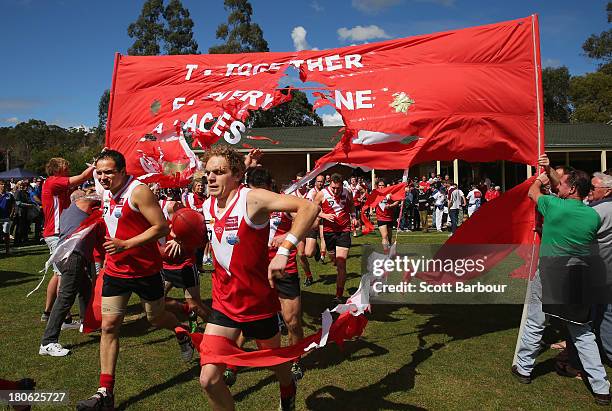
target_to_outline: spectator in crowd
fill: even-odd
[[[612,175],[597,172],[592,175],[590,191],[588,198],[589,204],[599,215],[602,224],[597,234],[598,253],[603,262],[608,278],[612,275]],[[608,361],[612,362],[612,301],[597,301],[601,304],[598,308],[596,315],[595,325],[599,330],[599,334],[603,352],[607,356]]]
[[[469,192],[466,198],[467,200],[467,205],[468,217],[471,217],[474,212],[480,207],[481,203],[482,194],[477,185],[473,183]]]
[[[421,188],[423,191],[427,191],[430,187],[430,183],[428,181],[426,176],[422,176],[421,180],[418,185],[420,190]]]
[[[420,229],[420,217],[418,205],[419,203],[419,191],[412,182],[409,187],[410,187],[410,192],[412,197],[410,218],[411,220],[411,227],[409,227],[411,230],[415,231]]]
[[[493,186],[491,185],[488,189],[485,195],[485,198],[487,202],[497,198],[501,195],[499,188],[499,186]]]
[[[400,208],[401,215],[398,229],[400,231],[407,232],[411,231],[412,224],[412,220],[411,216],[413,199],[409,184],[405,188],[405,195]]]
[[[419,183],[418,206],[419,218],[422,232],[428,232],[429,230],[428,217],[430,206],[431,191],[427,185],[427,189]]]
[[[62,280],[60,285],[57,299],[54,304],[42,338],[39,350],[39,355],[62,356],[69,354],[69,350],[64,348],[59,343],[59,336],[66,318],[78,294],[79,298],[80,320],[84,319],[92,289],[92,274],[90,270],[92,265],[94,246],[104,243],[104,227],[98,223],[77,245],[75,249],[66,259],[59,263],[58,267],[62,273]],[[76,231],[82,222],[91,215],[95,208],[99,208],[101,201],[99,196],[95,195],[95,191],[91,190],[87,193],[81,190],[75,190],[71,196],[71,205],[60,215],[59,244]]]
[[[454,182],[453,182],[449,190],[449,215],[451,223],[451,233],[454,234],[457,228],[459,221],[459,213],[462,208],[466,205],[466,201],[465,196],[461,189],[460,190]]]
[[[434,191],[432,193],[432,197],[434,205],[434,214],[435,227],[438,232],[442,232],[442,226],[444,210],[447,204],[446,196],[446,192],[443,187],[441,183],[436,183],[434,187]]]
[[[42,202],[44,218],[44,224],[43,237],[52,254],[59,240],[59,222],[61,213],[70,205],[70,200],[69,196],[73,188],[93,177],[94,166],[87,167],[80,175],[69,177],[70,169],[70,165],[68,161],[59,157],[50,159],[46,166],[47,175],[49,176],[42,186]],[[59,270],[54,266],[54,274],[48,283],[45,306],[41,319],[44,322],[48,320],[50,312],[56,297],[59,284]]]
[[[5,246],[5,253],[10,254],[10,235],[11,221],[14,219],[16,211],[15,204],[15,199],[12,193],[7,189],[8,183],[0,179],[0,234],[2,237],[2,241]]]
[[[29,184],[27,180],[22,180],[17,183],[17,189],[15,193],[15,199],[17,210],[15,221],[16,228],[15,235],[14,245],[19,246],[27,242],[30,229],[30,225],[29,222],[33,219],[33,215],[38,211],[35,204],[30,200]]]
[[[32,202],[36,205],[37,212],[33,222],[35,225],[35,240],[37,243],[41,240],[42,236],[43,221],[42,204],[42,178],[38,177],[34,181],[31,185],[30,198]]]

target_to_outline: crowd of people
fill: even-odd
[[[9,254],[11,245],[17,247],[31,242],[38,243],[41,239],[43,223],[42,202],[42,178],[36,178],[31,181],[26,179],[17,181],[13,180],[0,180],[0,223],[2,227],[1,234],[5,253]],[[32,238],[29,237],[33,234]]]
[[[149,323],[174,334],[183,360],[191,362],[195,349],[189,334],[205,323],[205,335],[228,338],[240,347],[248,339],[254,339],[260,349],[281,347],[281,331],[287,332],[289,345],[303,339],[301,286],[311,286],[315,282],[309,258],[336,266],[336,289],[330,305],[342,304],[345,298],[346,264],[353,238],[360,236],[364,219],[376,219],[385,250],[393,243],[393,228],[399,223],[399,231],[455,231],[465,217],[471,217],[483,203],[499,197],[500,189],[489,182],[460,188],[447,177],[433,175],[407,181],[403,199],[395,200],[389,195],[373,207],[373,213],[363,208],[373,191],[361,176],[320,175],[290,194],[282,194],[270,172],[258,163],[262,153],[254,149],[246,157],[227,147],[209,149],[202,160],[206,171],[186,189],[160,189],[156,184],[146,185],[126,173],[124,155],[112,150],[103,150],[93,166],[72,177],[67,160],[53,157],[47,165],[47,181],[19,182],[12,190],[0,181],[0,209],[7,248],[18,207],[27,210],[31,203],[43,210],[39,231],[51,254],[99,209],[103,217],[85,234],[68,258],[54,265],[41,320],[47,323],[38,354],[59,357],[70,353],[59,342],[61,330],[80,327],[97,275],[104,269],[101,303],[100,375],[99,387],[93,396],[78,403],[77,410],[112,409],[120,330],[131,293],[139,295]],[[545,170],[529,192],[543,218],[542,244],[552,244],[550,257],[582,257],[575,245],[600,240],[602,250],[612,245],[612,176],[596,172],[591,179],[586,173],[566,167],[551,169],[544,155],[539,162]],[[531,382],[531,374],[548,314],[561,319],[568,332],[566,348],[557,371],[566,375],[586,375],[598,403],[610,403],[609,387],[596,344],[589,306],[576,313],[546,305],[546,287],[550,280],[550,265],[542,267],[542,259],[528,314],[513,374],[523,383]],[[209,362],[202,358],[200,382],[213,409],[233,409],[233,399],[229,390],[239,374],[236,366]],[[172,217],[182,209],[193,210],[204,219],[207,236],[197,247],[189,247],[173,232]],[[273,367],[280,386],[280,410],[295,409],[296,382],[305,375],[300,359]],[[598,310],[603,347],[612,362],[612,309]],[[204,304],[200,295],[200,277],[212,264],[212,306]],[[399,182],[377,179],[374,189],[380,192]],[[185,300],[169,299],[168,292],[172,288],[183,289]],[[73,321],[70,311],[78,297],[81,321]],[[293,183],[305,176],[299,173]],[[606,263],[612,272],[612,260]]]

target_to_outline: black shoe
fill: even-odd
[[[36,385],[36,383],[33,379],[29,378],[24,378],[18,381],[17,382],[17,388],[20,390],[33,390]]]
[[[344,304],[344,299],[341,297],[337,297],[336,295],[332,301],[332,303],[334,306]]]
[[[306,277],[306,279],[304,281],[304,286],[308,287],[312,285],[314,282],[312,277]]]
[[[314,254],[314,258],[316,262],[319,262],[321,259],[321,252],[320,247],[317,241]]]
[[[612,394],[598,394],[594,393],[593,395],[595,400],[596,405],[606,406],[610,405],[612,396],[610,395]]]
[[[292,376],[294,381],[297,381],[303,378],[304,374],[304,371],[299,361],[293,363],[291,369]]]
[[[531,383],[531,379],[530,375],[524,375],[519,372],[516,365],[513,365],[511,369],[512,374],[513,374],[518,381],[519,382],[523,384],[529,384]]]
[[[229,387],[230,387],[235,384],[235,383],[237,379],[237,373],[234,369],[226,368],[225,373],[224,371],[223,377],[225,384]]]
[[[93,395],[87,399],[78,402],[76,408],[79,411],[110,411],[114,410],[114,397],[112,393],[108,393],[105,388],[99,388],[97,392]]]

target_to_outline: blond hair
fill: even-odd
[[[244,175],[246,168],[243,155],[238,152],[232,148],[224,145],[220,145],[211,148],[206,151],[202,157],[202,161],[205,166],[212,157],[223,157],[227,162],[231,172],[233,176],[241,177]]]

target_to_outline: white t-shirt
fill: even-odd
[[[482,193],[477,189],[473,189],[468,193],[467,198],[468,202],[468,206],[472,207],[475,206],[479,206],[481,202]]]
[[[458,188],[456,188],[451,194],[451,202],[450,209],[460,209],[462,206],[463,200],[465,197],[464,193]]]

